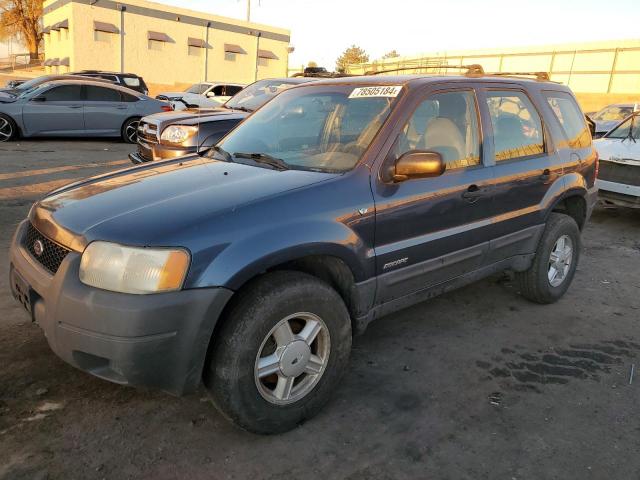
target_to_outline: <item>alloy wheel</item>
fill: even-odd
[[[568,235],[563,235],[557,239],[551,252],[548,264],[548,280],[551,286],[557,287],[563,283],[570,269],[573,258],[573,243],[571,239]]]
[[[130,121],[125,127],[125,136],[127,140],[131,143],[136,143],[137,139],[137,133],[139,122],[140,121]]]
[[[254,370],[254,377],[257,388],[263,398],[273,404],[282,405],[293,403],[305,397],[318,383],[327,365],[330,352],[330,342],[329,331],[323,320],[315,314],[307,312],[300,312],[288,316],[277,323],[263,341],[257,355]]]
[[[10,121],[5,118],[0,118],[0,142],[8,141],[13,137],[14,131],[13,126]]]

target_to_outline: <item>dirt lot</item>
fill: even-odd
[[[240,479],[311,478],[386,479],[637,479],[640,468],[640,423],[637,407],[640,401],[640,374],[630,383],[631,366],[640,369],[640,211],[598,209],[584,233],[583,255],[573,286],[563,300],[553,306],[536,306],[522,299],[508,278],[500,275],[375,322],[365,335],[355,340],[350,370],[330,405],[315,419],[285,435],[261,438],[231,427],[210,404],[204,390],[190,397],[174,398],[159,392],[122,387],[91,377],[63,363],[51,353],[42,334],[10,296],[7,281],[7,247],[16,224],[26,215],[33,200],[48,190],[79,177],[100,173],[124,165],[129,146],[120,143],[35,141],[0,145],[0,479],[114,479],[141,478]]]

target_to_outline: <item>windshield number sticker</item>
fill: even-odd
[[[373,87],[361,87],[354,89],[351,93],[348,98],[359,98],[382,97],[397,97],[402,89],[402,86],[377,86]]]

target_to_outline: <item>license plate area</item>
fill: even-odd
[[[27,311],[33,318],[32,308],[34,292],[29,285],[19,273],[12,266],[10,270],[10,280],[11,290],[14,297]]]

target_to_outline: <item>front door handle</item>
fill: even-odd
[[[466,200],[471,203],[475,203],[478,199],[486,194],[486,192],[475,184],[473,184],[468,187],[466,191],[462,193],[462,197]]]
[[[69,105],[69,108],[75,109],[82,108],[82,105]]]

